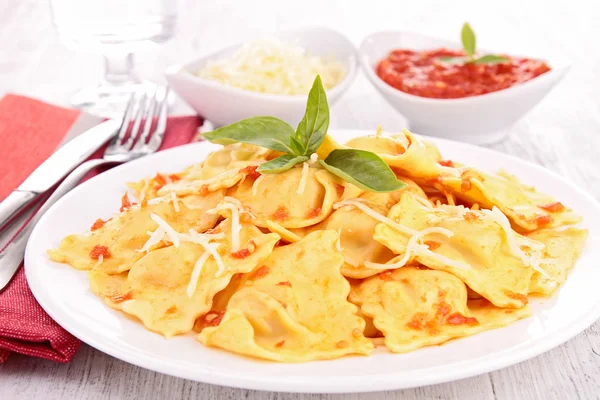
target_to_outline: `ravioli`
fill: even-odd
[[[145,254],[139,251],[149,239],[147,232],[156,229],[157,223],[151,218],[151,214],[155,214],[165,221],[177,231],[187,233],[191,228],[200,233],[215,226],[218,219],[216,215],[206,214],[207,210],[215,207],[223,197],[224,191],[216,191],[204,196],[188,196],[176,199],[178,212],[172,198],[168,196],[148,202],[145,206],[135,205],[130,207],[103,224],[100,228],[84,234],[70,235],[64,238],[56,249],[49,250],[48,254],[53,261],[66,263],[79,270],[90,270],[94,268],[108,274],[116,274],[129,270],[133,264]],[[98,255],[102,255],[101,263]]]
[[[299,362],[340,357],[349,354],[369,354],[374,346],[363,334],[365,321],[358,316],[356,307],[346,300],[351,287],[339,272],[344,260],[336,249],[337,233],[331,230],[322,230],[308,235],[299,242],[276,248],[262,266],[263,272],[256,271],[230,299],[225,313],[217,326],[207,327],[199,334],[198,340],[204,344],[255,357],[285,362]]]
[[[149,330],[159,333],[167,337],[188,332],[192,329],[196,319],[211,309],[213,297],[227,286],[234,274],[250,272],[268,257],[280,237],[275,234],[264,234],[251,224],[242,224],[240,235],[240,245],[246,250],[253,249],[246,254],[231,251],[231,222],[225,219],[215,230],[225,233],[225,238],[218,241],[219,245],[216,250],[222,259],[225,268],[221,270],[217,261],[213,257],[207,258],[200,271],[194,291],[189,292],[190,284],[195,266],[206,251],[205,247],[197,243],[184,242],[178,247],[173,245],[152,251],[133,265],[120,292],[123,296],[127,296],[128,300],[121,303],[121,308],[124,312],[138,317]]]
[[[525,185],[515,177],[504,172],[496,174],[487,173],[474,168],[463,168],[460,178],[447,176],[440,177],[440,182],[443,187],[454,194],[459,198],[471,204],[477,203],[484,208],[498,207],[516,226],[521,232],[528,232],[543,228],[551,228],[580,222],[581,218],[573,213],[571,209],[556,201],[552,197],[538,192],[532,187]]]
[[[322,225],[322,229],[332,229],[338,231],[340,235],[339,247],[344,257],[345,261],[341,270],[344,276],[359,279],[368,277],[377,274],[380,270],[367,268],[364,265],[365,261],[380,263],[386,263],[395,256],[388,248],[372,239],[378,221],[354,206],[337,208]],[[426,197],[422,190],[412,181],[406,178],[401,178],[408,186],[396,192],[386,193],[363,192],[358,198],[377,213],[387,215],[390,208],[398,202],[403,191],[412,191],[419,196]]]
[[[338,198],[336,187],[337,178],[324,169],[308,168],[304,190],[300,194],[298,189],[303,173],[303,168],[293,168],[285,172],[277,174],[265,174],[255,181],[247,180],[238,185],[228,194],[241,202],[246,209],[257,218],[253,221],[259,227],[267,228],[266,220],[271,220],[285,228],[301,228],[313,225],[322,221],[331,213],[333,204]]]
[[[550,275],[553,279],[548,279],[536,271],[532,278],[530,292],[546,295],[550,295],[566,281],[569,270],[573,268],[582,251],[588,235],[588,230],[570,227],[564,230],[544,229],[535,231],[527,235],[531,239],[544,243],[546,248],[540,267]]]
[[[88,272],[88,278],[90,285],[90,291],[101,298],[105,304],[114,309],[121,310],[121,303],[130,299],[130,294],[122,291],[128,275],[128,271],[113,275],[109,275],[103,272],[96,270],[92,270]]]
[[[410,267],[405,267],[394,271],[383,273],[365,280],[358,288],[351,293],[351,300],[360,305],[362,311],[373,319],[374,326],[381,331],[385,338],[385,344],[392,352],[403,353],[427,346],[440,344],[452,339],[472,335],[482,331],[504,326],[530,315],[530,310],[526,307],[519,309],[503,309],[495,307],[485,300],[468,301],[466,286],[461,280],[448,272]]]
[[[269,154],[271,150],[248,144],[238,143],[225,146],[220,150],[210,153],[205,161],[191,166],[176,174],[158,174],[154,177],[142,179],[141,181],[128,183],[128,187],[136,191],[137,197],[141,200],[145,198],[149,200],[159,196],[159,191],[165,186],[160,195],[164,195],[171,191],[175,191],[180,195],[194,193],[200,193],[203,189],[202,184],[194,186],[193,181],[209,180],[231,168],[241,169],[249,165],[257,164],[256,159],[261,160]],[[209,185],[204,186],[205,192],[209,190],[217,190],[235,183],[244,177],[234,173],[222,175],[221,180],[211,181]],[[184,182],[175,185],[170,184],[178,181],[185,177]]]
[[[534,260],[541,257],[542,244],[511,231],[506,232],[491,212],[468,210],[460,206],[429,207],[410,192],[402,193],[401,200],[390,210],[388,217],[399,224],[415,232],[416,235],[405,233],[382,223],[376,227],[374,239],[389,248],[401,258],[405,257],[409,260],[414,260],[430,268],[447,271],[457,276],[475,291],[498,307],[521,307],[528,303],[527,296],[532,275],[534,271],[533,267],[525,264],[525,260]],[[414,236],[423,243],[414,242],[408,256],[405,254],[410,240]],[[512,248],[510,243],[513,239],[517,242]],[[427,229],[426,234],[417,233]]]
[[[420,137],[404,129],[401,134],[393,136],[374,135],[365,137],[356,138],[348,142],[348,146],[370,151],[377,153],[389,166],[397,170],[401,175],[422,181],[433,180],[437,180],[439,176],[449,175],[450,176],[457,176],[459,173],[456,169],[444,166],[439,163],[440,159],[439,152],[433,144],[423,141]]]

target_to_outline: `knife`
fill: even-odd
[[[74,188],[89,171],[98,165],[106,163],[102,158],[97,160],[92,160],[78,167],[66,177],[37,211],[32,219],[14,236],[6,247],[0,250],[0,293],[7,284],[8,284],[23,261],[25,251],[28,240],[33,230],[46,211],[57,201]]]
[[[7,196],[0,204],[0,229],[4,227],[15,215],[38,196],[52,187],[78,165],[86,159],[103,144],[118,132],[121,121],[109,120],[92,128],[71,140],[61,147],[40,165],[33,172],[21,185]]]

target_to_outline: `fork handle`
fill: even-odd
[[[21,230],[4,250],[0,254],[0,291],[9,282],[23,260],[24,255],[27,242],[35,226],[39,221],[43,214],[58,200],[74,188],[89,171],[101,165],[111,163],[102,159],[95,159],[83,163],[69,174],[40,208],[25,228]]]
[[[38,196],[38,193],[30,191],[18,190],[18,189],[11,192],[0,204],[0,228],[3,228],[15,216],[29,204],[32,200]]]

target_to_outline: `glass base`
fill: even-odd
[[[151,83],[143,82],[130,83],[132,84],[114,85],[102,84],[98,86],[94,87],[85,88],[75,93],[70,99],[71,105],[75,107],[91,114],[107,118],[122,118],[130,98],[133,93],[139,93],[147,90]]]

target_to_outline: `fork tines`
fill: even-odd
[[[168,88],[161,86],[152,86],[141,92],[132,94],[127,106],[118,135],[113,138],[105,154],[109,156],[132,152],[149,153],[157,151],[161,144],[166,130]]]

